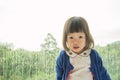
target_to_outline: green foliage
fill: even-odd
[[[10,76],[9,80],[24,80],[22,76],[14,75],[14,74]]]
[[[4,80],[2,75],[1,77],[0,75],[0,80]]]
[[[40,74],[39,72],[37,76],[36,74],[31,77],[29,77],[25,80],[54,80],[55,78],[55,73],[48,74],[44,72],[40,72]]]
[[[116,42],[109,44],[107,46],[101,47],[99,46],[95,46],[95,48],[99,53],[102,58],[104,65],[107,69],[109,74],[110,74],[110,75],[112,79],[113,80],[119,80],[120,78],[119,74],[120,76],[120,66],[119,68],[120,64],[120,41],[116,41]]]
[[[21,48],[21,49],[12,50],[12,48],[7,45],[3,45],[5,44],[0,45],[0,70],[1,68],[0,73],[0,78],[1,78],[0,80],[30,80],[51,80],[49,79],[54,80],[55,78],[55,70],[54,72],[55,64],[55,60],[57,53],[58,55],[59,48],[57,47],[57,43],[54,37],[49,33],[48,33],[47,37],[45,39],[45,43],[41,44],[41,50],[37,52],[33,51],[32,53],[32,51],[28,51]]]

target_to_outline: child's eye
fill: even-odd
[[[70,38],[69,36],[69,39],[73,39],[72,35]]]
[[[79,36],[80,39],[84,37],[83,36]]]

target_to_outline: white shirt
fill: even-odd
[[[90,67],[91,62],[90,61],[90,55],[91,49],[89,49],[85,51],[79,54],[79,55],[73,52],[70,54],[68,51],[67,53],[70,57],[70,63],[73,65],[74,69],[72,70],[71,71],[69,75],[68,80],[93,80],[92,74],[91,73],[89,69]]]

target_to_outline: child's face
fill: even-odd
[[[84,33],[82,32],[76,32],[68,34],[67,39],[67,44],[70,49],[74,52],[78,53],[78,54],[82,52],[84,47],[85,47],[86,43],[86,38]]]

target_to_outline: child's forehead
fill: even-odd
[[[79,35],[85,35],[85,33],[83,32],[76,32],[72,33],[69,33],[68,36],[72,36]]]

